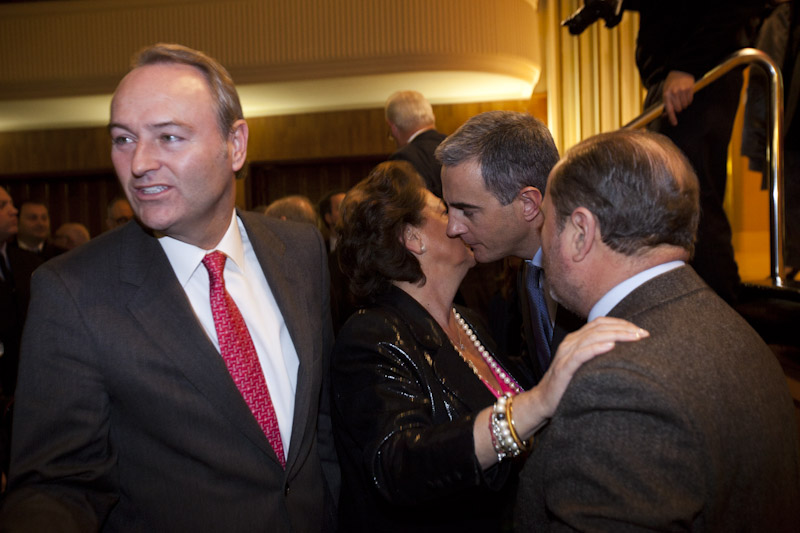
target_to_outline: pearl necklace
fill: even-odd
[[[458,324],[464,331],[467,337],[473,344],[483,359],[487,364],[497,380],[503,384],[515,394],[521,393],[522,389],[518,384],[497,362],[485,348],[464,318],[453,307],[453,314]],[[491,389],[497,393],[497,392],[481,375],[473,363],[464,354],[464,345],[461,339],[461,332],[459,329],[458,336],[460,348],[455,349],[461,357],[470,367],[477,376]],[[503,391],[499,391],[499,396],[503,395]]]

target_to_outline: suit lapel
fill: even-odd
[[[309,335],[307,315],[312,312],[312,302],[308,301],[307,292],[297,289],[305,284],[301,274],[303,266],[297,265],[290,266],[285,258],[286,244],[267,228],[259,216],[244,212],[237,212],[244,224],[250,240],[268,283],[278,305],[295,347],[299,361],[292,430],[291,442],[287,456],[287,469],[296,457],[306,432],[313,429],[312,420],[312,400],[318,400],[307,392],[313,389],[313,377],[314,354],[321,353],[323,349],[318,345],[320,335]]]
[[[517,298],[522,317],[522,324],[523,334],[527,351],[526,355],[529,363],[535,374],[535,379],[537,383],[542,377],[544,373],[538,358],[534,334],[532,324],[530,300],[528,295],[526,279],[527,271],[527,263],[523,261],[517,275]]]
[[[210,405],[219,410],[236,427],[277,462],[277,458],[264,434],[233,381],[224,362],[195,316],[185,292],[179,283],[163,250],[155,238],[148,234],[136,224],[130,224],[124,231],[121,248],[121,280],[139,288],[127,304],[128,308],[152,341],[161,348],[157,353],[165,355],[180,369],[185,376],[208,400]]]

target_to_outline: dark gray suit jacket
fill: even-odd
[[[419,134],[413,141],[390,155],[389,160],[404,160],[410,162],[425,181],[426,187],[438,197],[442,197],[441,170],[441,165],[434,156],[435,150],[447,136],[433,129]]]
[[[620,531],[796,532],[800,527],[800,473],[797,430],[793,406],[782,370],[772,353],[749,325],[702,282],[690,267],[681,267],[648,281],[623,299],[609,314],[629,320],[648,330],[652,336],[635,343],[619,343],[613,350],[586,363],[574,377],[550,423],[537,438],[537,445],[522,471],[515,522],[518,531]]]
[[[332,342],[326,250],[320,235],[308,225],[283,222],[248,213],[239,214],[288,327],[300,361],[291,441],[285,471],[231,378],[220,355],[206,335],[157,240],[133,222],[48,263],[33,276],[31,308],[24,335],[12,447],[11,492],[3,504],[0,525],[3,531],[62,531],[234,532],[273,531],[320,532],[334,515],[333,497],[338,481],[326,391],[322,394]]]

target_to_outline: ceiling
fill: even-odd
[[[416,0],[177,0],[81,0],[6,3],[0,0],[0,132],[100,126],[107,124],[111,92],[127,70],[132,52],[155,42],[176,42],[207,52],[226,67],[237,84],[246,117],[382,108],[387,97],[397,90],[418,90],[434,105],[530,99],[542,71],[536,3],[529,0],[436,0],[436,6]]]

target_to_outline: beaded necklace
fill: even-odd
[[[514,395],[520,393],[522,389],[512,376],[506,372],[483,345],[464,318],[453,307],[453,314],[457,323],[461,327],[458,331],[458,337],[460,348],[453,343],[453,345],[460,357],[466,362],[473,372],[498,399],[506,393]],[[461,329],[463,329],[466,336],[472,343],[488,366],[500,386],[499,391],[482,376],[478,369],[474,364],[464,353],[464,345],[461,339]]]

